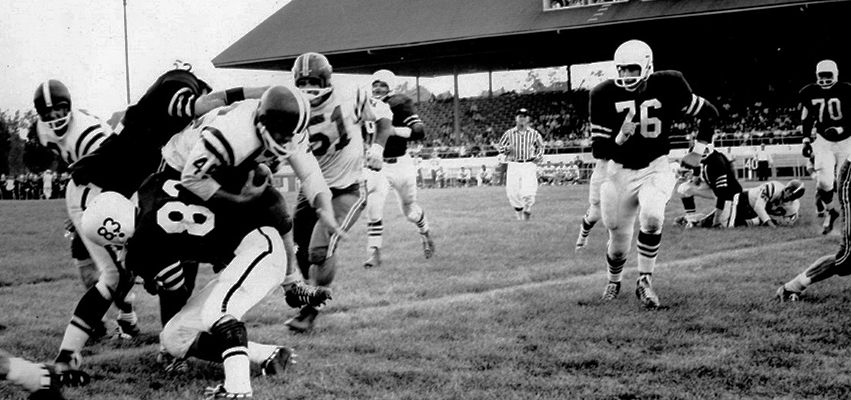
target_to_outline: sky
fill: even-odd
[[[73,107],[85,109],[104,119],[127,107],[125,71],[123,9],[122,0],[1,0],[0,6],[0,68],[0,110],[32,110],[32,98],[36,87],[47,79],[60,79],[71,91]],[[238,86],[268,85],[291,77],[285,72],[215,69],[210,61],[252,29],[287,4],[290,0],[126,0],[130,85],[130,104],[135,103],[160,74],[172,68],[174,60],[180,59],[193,65],[193,71],[218,90]],[[487,88],[487,74],[476,74],[459,78],[459,94],[464,97],[477,95]],[[494,90],[501,86],[515,87],[521,84],[526,72],[514,73],[494,73]],[[435,94],[453,90],[452,77],[429,78],[419,81]],[[336,74],[333,81],[335,85],[368,85],[368,77]],[[580,74],[572,70],[572,78]],[[566,71],[557,75],[566,77]]]

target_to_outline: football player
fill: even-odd
[[[16,357],[0,349],[0,380],[4,380],[22,387],[25,390],[31,393],[29,400],[64,400],[60,388],[64,386],[81,386],[87,384],[90,378],[86,373],[79,371],[58,372],[53,365],[41,363],[34,363],[25,359]]]
[[[308,303],[320,304],[331,297],[330,289],[311,287],[303,284],[301,274],[296,265],[291,226],[292,222],[282,195],[271,185],[260,186],[257,192],[241,192],[248,172],[256,165],[279,164],[285,160],[292,167],[303,188],[309,202],[325,226],[338,235],[343,234],[334,216],[329,190],[316,160],[310,153],[305,128],[308,122],[309,105],[303,94],[297,88],[286,86],[275,86],[266,91],[260,101],[247,99],[208,114],[169,141],[163,149],[163,156],[166,167],[158,175],[180,180],[181,186],[202,200],[214,211],[223,206],[226,212],[237,212],[248,218],[256,218],[264,224],[277,227],[284,241],[288,259],[286,280],[283,285],[288,305],[298,308]],[[168,299],[171,311],[176,312],[182,305],[180,297]],[[296,124],[295,132],[278,132],[288,124]]]
[[[683,160],[687,165],[696,166],[699,159],[706,154],[713,135],[718,112],[711,103],[694,93],[680,72],[671,70],[654,72],[652,49],[640,40],[630,40],[619,46],[614,55],[614,60],[619,76],[600,83],[589,94],[591,124],[598,127],[592,145],[596,152],[610,159],[607,165],[606,177],[600,188],[600,204],[602,219],[609,232],[606,260],[608,268],[608,281],[602,297],[606,302],[615,299],[619,292],[623,269],[632,240],[635,218],[639,218],[640,230],[637,241],[639,278],[636,283],[636,295],[643,306],[650,309],[657,308],[660,302],[650,283],[660,245],[665,206],[673,191],[676,177],[669,167],[669,128],[672,120],[685,115],[699,119],[699,130],[695,147]]]
[[[48,149],[69,165],[97,149],[113,132],[108,125],[96,117],[81,109],[73,109],[69,89],[60,81],[53,78],[37,86],[34,96],[34,104],[38,117],[36,128],[38,142],[36,147],[30,146],[24,147],[27,153]],[[66,205],[72,225],[69,230],[72,239],[71,251],[75,266],[79,269],[82,282],[87,290],[97,283],[99,272],[80,237],[74,233],[79,226],[79,220],[82,210],[74,205],[79,203],[79,196],[66,196]]]
[[[259,363],[264,373],[277,374],[282,373],[291,359],[291,350],[285,347],[248,342],[242,316],[285,280],[288,260],[282,235],[281,223],[270,218],[264,203],[269,171],[263,162],[280,157],[289,162],[302,181],[305,193],[327,217],[322,220],[338,232],[330,205],[331,194],[326,186],[315,159],[309,152],[304,129],[308,120],[309,106],[298,89],[276,86],[267,90],[259,102],[248,100],[220,110],[197,122],[196,129],[181,133],[181,138],[195,132],[200,137],[190,151],[167,153],[169,166],[183,159],[182,175],[175,179],[174,171],[165,170],[148,178],[138,192],[139,203],[138,214],[133,203],[117,193],[107,191],[96,199],[84,215],[83,231],[106,247],[119,247],[125,252],[127,267],[164,292],[185,290],[185,281],[180,261],[187,259],[212,263],[218,276],[192,298],[167,322],[160,336],[161,345],[171,356],[181,360],[190,356],[224,363],[225,383],[207,391],[208,398],[250,398],[249,362]]]
[[[800,207],[799,199],[804,195],[805,189],[801,181],[793,180],[784,185],[776,181],[770,181],[754,188],[748,189],[734,195],[730,201],[729,212],[720,225],[716,224],[715,214],[719,212],[718,208],[708,215],[696,214],[697,222],[693,222],[691,226],[710,228],[715,227],[736,227],[765,226],[774,227],[780,225],[790,225],[797,221],[798,211]]]
[[[841,166],[837,180],[839,202],[843,216],[846,222],[843,226],[843,234],[839,249],[835,255],[830,255],[819,258],[798,275],[777,289],[775,296],[781,302],[791,301],[792,302],[799,301],[803,291],[813,284],[827,279],[835,275],[842,276],[851,275],[851,246],[849,246],[849,238],[851,238],[851,226],[848,222],[848,217],[851,212],[851,200],[849,196],[851,192],[851,160],[845,160]]]
[[[408,140],[423,140],[425,133],[424,123],[417,114],[412,100],[406,95],[391,91],[395,86],[395,76],[390,70],[382,69],[372,74],[372,97],[389,105],[393,115],[392,119],[394,135],[388,138],[383,155],[384,164],[381,171],[367,170],[368,199],[366,213],[368,218],[367,229],[368,234],[367,243],[368,260],[363,264],[365,268],[377,267],[381,264],[380,252],[383,242],[383,215],[385,201],[390,188],[394,189],[401,208],[402,215],[416,226],[419,232],[425,258],[429,258],[434,254],[435,246],[429,232],[429,225],[424,211],[417,202],[417,170],[412,158],[406,153]]]
[[[114,134],[72,165],[72,180],[66,189],[72,215],[86,209],[89,201],[102,191],[116,191],[127,197],[132,196],[145,178],[156,171],[161,159],[160,149],[172,135],[182,130],[196,117],[216,107],[251,97],[258,97],[263,91],[259,88],[239,88],[213,93],[208,85],[191,73],[190,66],[169,71],[159,77],[137,103],[129,107]],[[116,254],[101,246],[95,246],[85,245],[101,273],[97,284],[86,292],[77,304],[72,318],[66,329],[56,362],[57,368],[72,368],[76,364],[74,356],[95,333],[100,320],[114,300],[121,311],[118,321],[122,336],[134,336],[139,333],[135,313],[121,294],[128,294],[135,280],[121,264]]]
[[[821,60],[816,67],[816,82],[807,85],[799,92],[804,140],[803,153],[806,158],[811,153],[814,158],[814,167],[817,177],[817,202],[823,203],[825,211],[822,233],[826,234],[833,230],[834,224],[840,213],[835,209],[833,199],[835,188],[836,170],[851,154],[851,126],[844,116],[851,113],[851,83],[838,81],[838,66],[833,60]],[[817,135],[811,135],[814,127]]]
[[[334,213],[339,224],[345,232],[356,222],[365,205],[366,195],[363,172],[364,164],[369,168],[378,170],[382,168],[384,147],[388,137],[395,133],[392,124],[392,114],[387,104],[373,99],[361,88],[347,93],[341,90],[336,90],[332,83],[332,67],[325,55],[309,52],[298,56],[292,68],[294,83],[308,96],[311,107],[311,116],[308,126],[309,142],[328,186],[331,190]],[[340,236],[327,228],[326,224],[317,224],[317,214],[302,189],[299,194],[293,218],[295,242],[297,246],[297,260],[302,273],[318,286],[329,287],[334,278],[336,270],[336,257],[335,253]],[[317,307],[309,304],[301,308],[298,315],[284,322],[291,330],[301,332],[312,328],[318,312]],[[362,132],[367,121],[373,121],[376,129],[376,135],[365,156]]]
[[[681,184],[677,189],[685,209],[686,214],[682,220],[686,226],[692,226],[700,219],[696,214],[696,206],[694,196],[715,200],[716,204],[715,209],[712,213],[714,219],[710,225],[714,227],[732,227],[736,218],[729,218],[735,207],[733,203],[733,197],[741,193],[743,189],[737,178],[731,162],[724,154],[710,147],[710,153],[702,159],[699,179],[692,179]]]

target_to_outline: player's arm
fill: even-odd
[[[709,147],[712,143],[715,130],[719,115],[717,108],[709,101],[695,94],[691,94],[692,99],[689,105],[685,110],[685,115],[695,117],[698,121],[698,131],[694,147],[690,154],[696,154],[701,158],[710,152]],[[691,165],[696,165],[696,162],[691,160],[687,163]]]
[[[606,126],[606,121],[610,121],[617,116],[610,110],[613,110],[612,104],[606,102],[603,96],[602,86],[598,85],[591,92],[589,96],[589,108],[591,135],[592,156],[596,159],[601,160],[607,160],[612,158],[612,153],[616,145],[614,139],[617,134],[610,126]]]
[[[411,140],[422,140],[425,136],[425,127],[423,122],[417,114],[412,101],[408,96],[398,95],[393,98],[401,97],[402,101],[398,104],[391,106],[391,110],[394,116],[399,116],[403,118],[404,127],[394,127],[395,135],[401,137]]]
[[[263,86],[261,87],[239,87],[228,89],[224,91],[218,91],[199,96],[195,101],[194,108],[194,116],[201,116],[216,108],[229,105],[247,99],[259,99],[269,86]]]
[[[380,170],[383,165],[383,158],[384,148],[388,138],[396,133],[392,123],[393,116],[392,112],[387,104],[368,97],[364,91],[359,91],[356,108],[356,114],[358,117],[358,123],[363,123],[366,121],[375,121],[375,135],[372,143],[366,153],[365,162],[365,167],[375,170]]]
[[[543,160],[543,156],[545,148],[545,146],[542,135],[536,131],[536,147],[535,154],[533,158],[536,162],[539,162]]]
[[[759,188],[759,194],[756,200],[751,206],[758,216],[760,223],[764,225],[767,224],[774,225],[770,216],[767,211],[766,207],[772,196],[775,187],[772,184],[768,183]]]
[[[303,193],[309,202],[310,206],[315,209],[318,217],[325,225],[337,234],[344,235],[344,232],[337,222],[334,214],[332,202],[332,195],[323,175],[316,159],[312,154],[308,145],[307,135],[303,134],[293,138],[301,141],[298,146],[287,159],[295,174],[300,181]]]

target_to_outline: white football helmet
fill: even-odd
[[[305,95],[299,90],[293,87],[284,85],[270,87],[262,96],[255,116],[255,125],[259,136],[267,149],[279,157],[287,155],[292,138],[305,130],[310,118],[310,104]]]
[[[629,40],[620,45],[615,52],[614,57],[614,62],[619,74],[614,80],[615,84],[620,87],[630,90],[635,90],[639,84],[645,80],[653,71],[653,58],[652,49],[645,42],[638,40]],[[621,74],[625,68],[630,66],[638,66],[640,70],[639,75],[634,77],[623,77]]]
[[[384,68],[373,73],[371,83],[371,87],[373,98],[383,100],[392,94],[396,84],[396,75],[391,71]]]
[[[827,59],[820,61],[817,65],[816,70],[817,84],[824,89],[829,88],[837,82],[838,78],[838,68],[836,63],[831,60]]]
[[[114,245],[123,247],[135,232],[136,214],[136,207],[133,202],[117,192],[103,192],[95,197],[83,213],[81,221],[81,228],[84,235],[95,243],[101,246]]]

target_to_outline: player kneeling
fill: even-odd
[[[780,225],[792,225],[797,221],[800,204],[799,199],[804,195],[805,189],[801,181],[793,180],[784,185],[775,181],[771,181],[754,188],[749,189],[733,196],[730,214],[718,224],[715,215],[717,210],[705,215],[697,214],[697,218],[693,221],[686,221],[685,227],[703,227],[707,228],[716,227],[726,228],[755,226],[759,225],[774,227]]]

